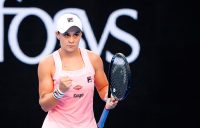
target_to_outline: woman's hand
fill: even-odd
[[[115,108],[118,103],[118,102],[111,94],[111,98],[107,98],[105,108],[107,109],[111,109]]]
[[[59,86],[59,90],[63,93],[65,93],[69,88],[72,84],[72,80],[68,77],[61,77],[60,80]]]

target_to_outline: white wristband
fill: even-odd
[[[59,94],[63,95],[66,94],[62,92],[59,88],[58,86],[57,89],[59,93]]]
[[[55,99],[59,99],[63,97],[64,95],[64,93],[59,90],[59,87],[58,87],[54,90],[53,95]]]

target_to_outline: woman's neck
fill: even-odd
[[[59,51],[61,58],[65,57],[63,58],[68,57],[66,58],[76,57],[80,55],[80,50],[81,49],[77,48],[78,49],[72,52],[68,52],[60,48]]]

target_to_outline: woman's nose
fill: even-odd
[[[72,43],[74,42],[74,37],[72,36],[69,37],[69,42]]]

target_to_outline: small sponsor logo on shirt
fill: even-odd
[[[77,93],[72,95],[74,96],[72,97],[76,98],[80,98],[84,96],[84,94],[82,93]],[[80,85],[75,85],[77,86],[73,87],[73,89],[78,91],[82,89],[82,86]]]
[[[76,98],[80,98],[84,96],[84,94],[82,93],[80,94],[74,94],[74,96],[72,97]]]
[[[74,90],[78,90],[82,89],[82,86],[80,85],[75,85],[77,86],[73,87]]]

